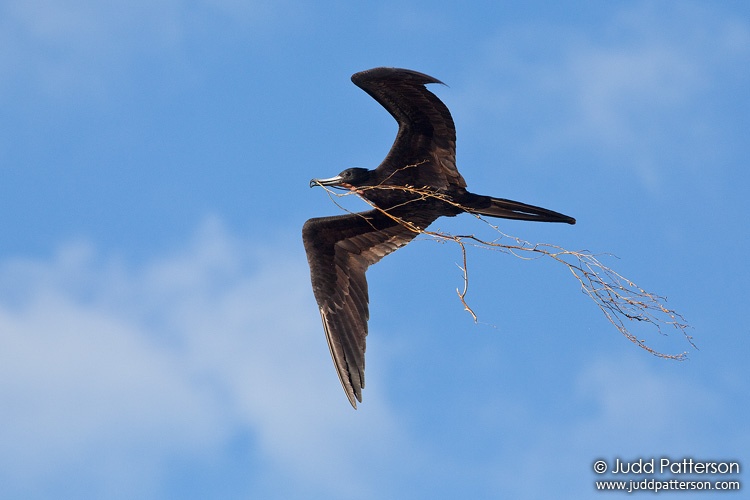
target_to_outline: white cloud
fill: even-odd
[[[215,31],[224,36],[233,33],[243,36],[265,32],[281,12],[290,17],[293,11],[267,1],[205,0],[190,2],[183,0],[161,0],[152,2],[143,0],[101,2],[86,0],[8,0],[0,4],[0,90],[5,86],[22,88],[24,93],[39,92],[44,96],[59,99],[78,93],[91,96],[106,94],[106,89],[143,60],[162,61],[161,66],[187,64],[187,39]]]
[[[633,127],[634,114],[645,111],[647,107],[666,108],[683,103],[701,83],[701,73],[695,62],[688,59],[673,47],[651,45],[643,47],[613,48],[589,47],[573,54],[569,62],[568,75],[573,81],[569,83],[578,90],[574,95],[580,115],[575,120],[587,135],[595,134],[604,142],[611,145],[629,144],[639,139],[643,131]]]
[[[367,492],[369,472],[358,472],[358,460],[384,460],[384,437],[397,438],[400,432],[377,390],[377,382],[367,391],[368,407],[355,412],[350,409],[335,377],[309,289],[303,253],[261,249],[231,238],[217,221],[209,221],[201,228],[187,249],[140,266],[127,266],[114,259],[102,258],[87,244],[64,247],[53,260],[17,260],[0,263],[0,407],[0,482],[20,492],[32,492],[72,474],[106,496],[117,490],[123,495],[158,491],[171,462],[183,455],[209,461],[236,435],[250,429],[267,470],[337,495],[352,487]]]
[[[5,56],[0,61],[0,84],[20,85],[26,89],[38,90],[44,95],[58,98],[77,88],[89,94],[101,93],[105,81],[112,73],[117,74],[129,66],[133,58],[146,49],[157,52],[176,46],[184,30],[180,24],[179,3],[175,1],[150,2],[93,2],[82,0],[68,0],[64,1],[42,0],[16,1],[3,2],[0,8],[0,38]]]
[[[659,445],[663,447],[684,445],[684,435],[690,432],[690,424],[704,419],[709,415],[722,412],[720,396],[710,393],[704,386],[696,386],[687,380],[670,374],[668,369],[661,373],[634,354],[621,359],[611,360],[596,359],[581,371],[578,381],[578,395],[583,402],[593,403],[592,413],[579,430],[579,439],[594,434],[611,435],[613,449],[622,448],[642,451],[651,448],[649,437],[658,434],[661,438]],[[690,419],[678,419],[674,415],[689,415]],[[689,371],[686,365],[678,363],[685,371]]]
[[[577,371],[577,379],[566,401],[568,406],[556,408],[552,416],[534,415],[539,431],[511,461],[506,455],[489,467],[504,473],[497,476],[499,488],[508,488],[505,493],[518,498],[542,498],[553,488],[571,492],[561,498],[598,498],[592,483],[597,479],[590,466],[596,459],[603,459],[612,464],[614,458],[633,459],[666,456],[678,457],[687,456],[705,458],[727,447],[727,443],[717,443],[716,436],[704,428],[707,422],[719,421],[727,409],[724,397],[692,378],[687,365],[663,360],[651,364],[639,353],[626,355],[617,359],[593,358]],[[576,414],[572,421],[564,417],[571,410]],[[673,372],[672,367],[681,367],[686,373]],[[748,437],[737,435],[744,442]]]
[[[704,421],[717,421],[728,405],[723,394],[714,394],[692,374],[681,375],[643,360],[641,352],[620,360],[594,359],[578,370],[560,369],[573,382],[551,387],[543,380],[514,379],[507,381],[509,391],[493,389],[463,410],[446,409],[446,415],[433,415],[416,404],[396,411],[379,391],[386,386],[377,369],[368,371],[367,399],[357,412],[351,411],[335,376],[312,298],[302,249],[290,250],[297,239],[264,247],[234,238],[216,220],[208,220],[184,248],[137,266],[100,254],[89,244],[71,244],[49,259],[19,259],[0,262],[0,462],[0,485],[23,498],[80,497],[80,491],[61,496],[60,485],[69,481],[84,485],[91,498],[157,497],[168,488],[170,470],[184,461],[208,471],[225,463],[248,469],[243,475],[265,479],[285,493],[315,492],[311,497],[342,498],[382,498],[402,487],[415,488],[412,477],[420,475],[430,493],[441,485],[458,488],[463,480],[472,480],[476,489],[531,499],[566,484],[578,495],[590,461],[603,453],[666,453],[677,450],[699,454],[709,440],[722,450],[715,431],[699,433]],[[250,435],[252,460],[237,460],[226,453],[234,438]],[[471,443],[450,443],[448,428]],[[448,400],[462,401],[455,389],[445,388]],[[384,346],[377,367],[388,366]],[[438,439],[422,427],[438,429]],[[389,336],[378,336],[381,345]]]
[[[667,167],[685,169],[702,165],[718,148],[714,136],[706,122],[715,118],[708,108],[712,92],[728,78],[740,81],[748,77],[747,62],[750,55],[750,25],[746,20],[713,10],[706,6],[643,3],[626,9],[604,21],[602,29],[585,32],[571,31],[562,25],[550,26],[525,25],[506,30],[488,41],[486,54],[472,79],[475,83],[465,92],[464,105],[477,113],[496,113],[503,122],[513,121],[514,127],[528,132],[526,154],[535,157],[564,149],[585,150],[589,156],[603,152],[609,160],[615,155],[621,160],[609,166],[633,168],[647,188],[657,189]]]

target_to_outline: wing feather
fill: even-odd
[[[417,234],[376,210],[364,213],[309,219],[303,227],[303,239],[311,272],[312,287],[320,312],[330,352],[344,391],[353,407],[363,398],[361,392],[364,387],[364,377],[366,338],[368,332],[369,302],[367,283],[365,274],[368,267],[413,239]]]
[[[451,186],[466,187],[466,182],[457,170],[455,157],[456,139],[455,125],[448,109],[442,101],[425,88],[425,84],[436,83],[443,84],[439,80],[419,72],[396,68],[376,68],[354,74],[351,80],[380,103],[398,121],[399,129],[395,141],[389,153],[378,168],[383,174],[387,184],[445,189]]]

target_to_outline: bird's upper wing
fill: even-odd
[[[342,385],[352,406],[356,408],[355,398],[361,402],[361,391],[364,387],[365,341],[368,330],[368,289],[365,274],[367,268],[414,238],[418,234],[378,211],[373,210],[365,213],[309,219],[303,227],[303,239],[310,267],[313,291],[318,304],[331,354]]]
[[[410,70],[394,68],[377,68],[353,74],[352,81],[385,107],[398,123],[399,127],[396,139],[388,155],[378,168],[386,179],[383,183],[395,185],[408,185],[444,189],[450,186],[466,187],[466,183],[457,169],[455,155],[456,139],[455,126],[449,111],[443,102],[424,87],[427,83],[443,83],[430,76]]]

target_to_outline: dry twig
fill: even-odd
[[[472,235],[456,235],[423,229],[376,206],[360,194],[368,189],[385,189],[402,190],[416,196],[409,203],[430,198],[436,198],[460,208],[464,208],[432,189],[406,186],[379,185],[374,187],[361,187],[356,191],[337,193],[324,186],[336,205],[346,211],[334,198],[356,194],[374,208],[412,231],[423,234],[440,241],[451,241],[459,245],[462,256],[463,290],[456,289],[459,298],[466,311],[477,321],[477,316],[466,300],[469,284],[466,243],[483,248],[495,249],[525,260],[548,257],[566,266],[579,283],[583,292],[590,297],[616,329],[632,342],[655,356],[677,360],[685,360],[687,353],[667,354],[654,350],[630,331],[626,322],[635,321],[651,324],[660,334],[665,335],[662,326],[674,328],[681,332],[692,347],[697,349],[691,337],[686,331],[689,327],[682,315],[666,306],[666,298],[647,291],[602,263],[596,255],[586,251],[570,251],[555,245],[540,243],[534,244],[506,234],[481,216],[472,214],[499,234],[498,238],[490,241]]]

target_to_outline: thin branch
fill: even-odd
[[[546,257],[565,265],[579,283],[582,291],[594,302],[613,326],[629,340],[648,352],[659,357],[684,361],[688,353],[668,354],[659,352],[647,345],[645,340],[640,339],[629,330],[627,324],[632,321],[650,324],[662,335],[666,335],[662,328],[671,327],[681,332],[691,346],[697,349],[687,330],[689,326],[681,314],[666,306],[666,298],[647,291],[602,263],[598,256],[587,251],[570,251],[558,246],[544,243],[533,244],[519,238],[507,235],[480,215],[472,214],[499,235],[495,240],[486,240],[473,235],[454,235],[438,231],[430,231],[392,214],[391,209],[383,210],[362,196],[367,189],[388,189],[404,191],[414,196],[399,206],[430,198],[435,198],[468,212],[464,207],[450,199],[444,194],[429,188],[419,188],[408,186],[379,185],[370,187],[363,187],[344,193],[337,193],[324,186],[336,205],[345,210],[333,197],[356,194],[375,209],[412,231],[426,235],[437,240],[454,242],[460,246],[462,258],[463,290],[455,290],[464,308],[477,322],[477,316],[466,300],[469,282],[466,245],[498,250],[524,260],[531,260]]]

